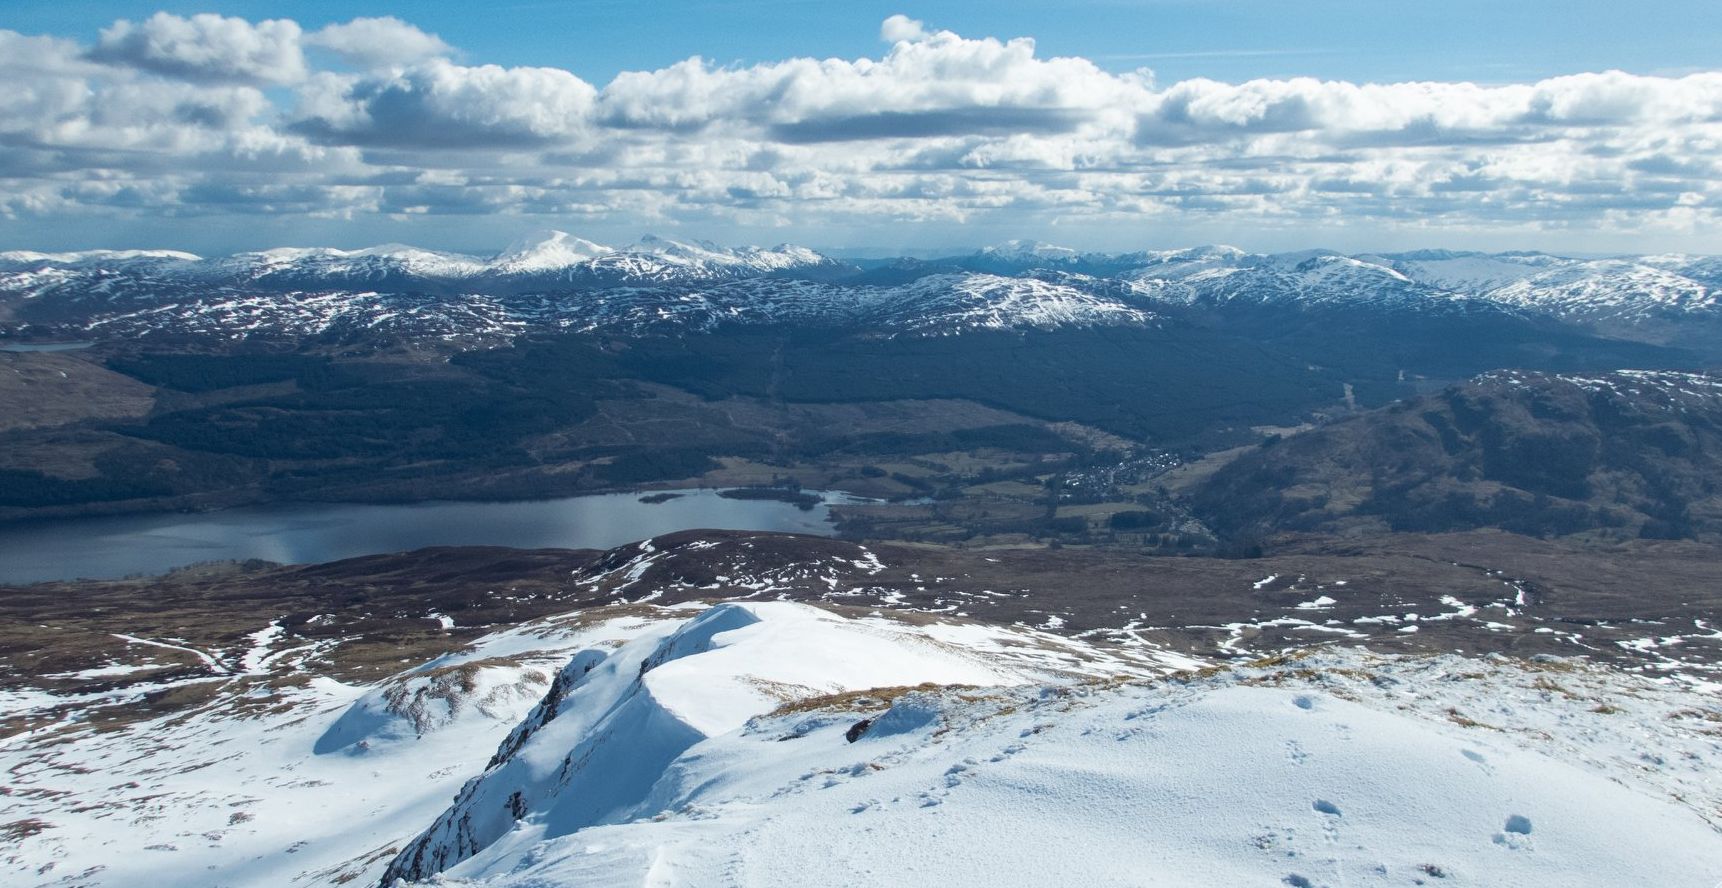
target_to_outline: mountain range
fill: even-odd
[[[176,251],[0,252],[0,337],[34,339],[197,335],[245,339],[366,338],[490,345],[526,334],[567,331],[637,334],[785,324],[859,330],[886,336],[946,336],[978,331],[1155,325],[1168,316],[1281,309],[1407,312],[1436,316],[1496,315],[1519,322],[1556,322],[1606,337],[1669,345],[1713,344],[1722,325],[1722,258],[1677,255],[1571,258],[1538,253],[1413,252],[1348,256],[1322,250],[1263,255],[1223,246],[1123,253],[1091,253],[1035,242],[1014,241],[946,259],[842,261],[796,246],[730,248],[649,236],[615,249],[556,230],[533,234],[488,258],[391,245],[358,250],[283,248],[210,259]]]

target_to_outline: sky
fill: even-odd
[[[7,0],[0,16],[0,249],[176,248],[211,254],[281,245],[361,246],[388,241],[483,253],[532,229],[557,228],[618,244],[648,232],[735,244],[795,242],[826,248],[943,250],[1024,237],[1092,249],[1146,249],[1224,241],[1251,249],[1541,249],[1562,253],[1722,251],[1722,3],[1673,0],[1646,3],[1352,0],[1067,0],[1058,4],[806,2],[497,0],[491,3],[207,2],[194,4]]]

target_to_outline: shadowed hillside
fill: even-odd
[[[1193,506],[1221,532],[1236,537],[1283,531],[1436,531],[1491,527],[1537,535],[1562,535],[1601,529],[1612,535],[1676,538],[1722,531],[1722,503],[1716,488],[1722,473],[1722,382],[1694,374],[1628,371],[1588,377],[1503,371],[1282,441],[1272,440],[1221,470],[1191,493]]]

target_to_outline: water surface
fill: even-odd
[[[94,346],[95,342],[62,342],[60,343],[0,343],[0,352],[22,353],[27,352],[55,352],[85,349]]]
[[[523,548],[604,548],[680,530],[703,528],[831,534],[828,503],[844,501],[842,494],[831,494],[809,511],[784,502],[722,498],[710,490],[693,490],[659,503],[642,503],[639,494],[598,495],[523,502],[437,502],[403,505],[301,504],[248,507],[207,513],[105,517],[0,525],[0,585],[78,578],[108,578],[159,573],[198,562],[255,558],[284,563],[314,563],[364,555],[405,551],[429,546],[496,545]]]

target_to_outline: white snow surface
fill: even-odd
[[[736,729],[697,740],[674,756],[639,797],[592,798],[604,788],[585,786],[587,809],[624,803],[576,828],[566,803],[532,811],[489,847],[427,883],[492,888],[546,888],[567,885],[727,886],[890,885],[1268,885],[1713,886],[1722,876],[1717,735],[1704,724],[1719,717],[1715,699],[1592,667],[1449,657],[1397,659],[1335,650],[1298,662],[1263,664],[1162,681],[912,693],[897,699],[852,743],[847,737],[863,714],[834,707],[754,718]],[[667,733],[610,741],[657,745]],[[543,763],[562,760],[547,749],[534,755]]]
[[[210,689],[208,703],[123,725],[70,721],[0,739],[0,766],[7,773],[0,825],[40,822],[43,830],[13,838],[0,853],[0,883],[9,886],[245,886],[374,885],[398,850],[433,823],[500,748],[520,746],[522,725],[544,718],[543,703],[555,680],[568,681],[562,715],[543,736],[558,737],[587,722],[614,727],[611,755],[620,776],[637,767],[660,769],[678,750],[663,739],[725,733],[790,698],[879,684],[938,682],[985,684],[1058,680],[1061,676],[1164,672],[1153,658],[1108,654],[1086,644],[1035,632],[932,620],[844,619],[808,606],[772,603],[707,610],[701,605],[601,609],[540,621],[485,636],[464,649],[363,687],[307,675],[306,661],[320,650],[281,644],[278,620],[260,621],[249,650],[214,677],[130,685],[125,700],[156,691]],[[129,637],[115,639],[115,666],[143,669],[166,647],[208,657],[190,646]],[[70,702],[47,692],[0,693],[0,714],[14,715]],[[103,698],[103,713],[124,713],[120,700]],[[555,750],[539,745],[522,753],[547,757]],[[601,717],[616,703],[627,703],[608,721]],[[640,666],[649,659],[656,664],[641,681]]]
[[[940,640],[915,625],[887,619],[842,617],[820,608],[792,602],[722,603],[680,624],[664,623],[611,653],[589,651],[572,660],[545,701],[502,746],[490,770],[464,788],[453,806],[398,858],[392,871],[418,878],[445,870],[476,853],[490,861],[521,853],[523,844],[633,818],[669,765],[692,746],[741,728],[748,720],[796,700],[849,691],[927,683],[996,686],[1049,680],[1068,670],[1061,651],[1051,647],[1043,661],[988,655],[982,638],[973,646]],[[1017,635],[1008,629],[982,630],[989,638]],[[530,812],[532,828],[517,828],[516,820]],[[1039,645],[1024,634],[1019,644],[1030,651]]]
[[[273,621],[261,623],[235,669],[194,682],[217,690],[207,705],[121,726],[59,725],[0,740],[0,765],[8,773],[0,826],[21,826],[0,852],[0,884],[26,886],[251,886],[376,885],[388,867],[428,884],[523,888],[575,885],[1165,885],[1318,885],[1713,886],[1722,876],[1722,705],[1711,690],[1570,661],[1445,657],[1397,658],[1338,648],[1226,667],[1147,656],[1023,628],[757,602],[600,610],[511,628],[367,688],[294,676],[316,652],[283,646]],[[159,655],[159,646],[116,639],[115,666]],[[0,698],[5,709],[49,705],[41,692]],[[823,698],[895,685],[922,689]]]
[[[108,730],[73,723],[0,738],[0,767],[7,769],[6,795],[0,797],[0,825],[32,819],[48,826],[36,834],[8,840],[0,855],[0,883],[9,886],[295,886],[374,883],[394,850],[429,823],[541,697],[552,675],[578,649],[624,641],[652,624],[637,618],[594,618],[579,625],[533,624],[482,638],[467,651],[419,666],[368,688],[317,677],[294,682],[300,651],[267,651],[277,622],[258,630],[243,669],[173,685],[219,685],[208,704]],[[41,693],[0,696],[0,712],[16,712],[66,701]],[[144,685],[130,693],[168,689]]]

